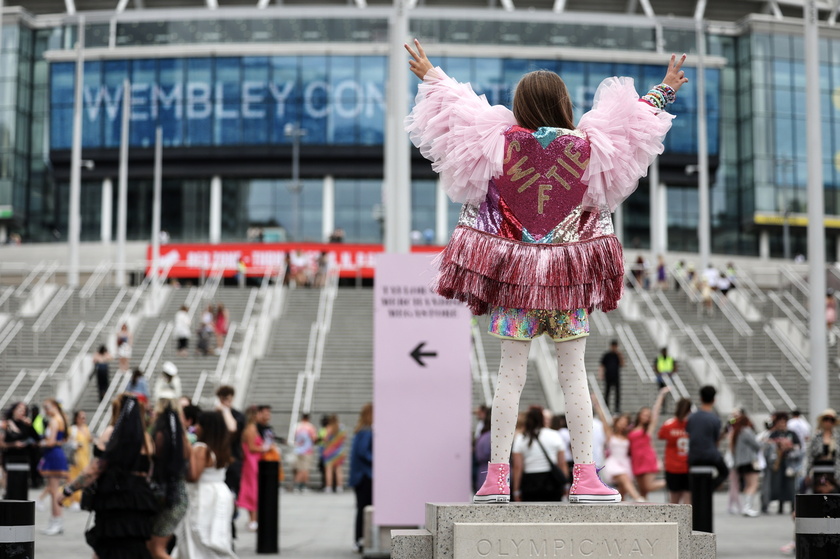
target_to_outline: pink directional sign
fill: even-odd
[[[432,256],[419,254],[395,255],[385,254],[378,257],[375,290],[374,357],[374,523],[379,526],[422,526],[425,522],[425,502],[465,501],[470,498],[471,432],[470,313],[463,304],[445,299],[431,292],[429,286],[433,276]]]

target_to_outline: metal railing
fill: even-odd
[[[27,369],[21,369],[0,399],[0,410],[5,410],[6,405],[14,394],[20,384],[27,374]]]
[[[768,373],[766,376],[767,380],[776,391],[784,403],[787,409],[792,410],[798,409],[794,402],[790,397],[787,392],[781,385],[778,381],[773,374]]]
[[[492,406],[493,392],[490,381],[490,376],[487,364],[485,351],[483,346],[482,333],[476,320],[472,318],[471,325],[472,343],[471,361],[473,361],[473,370],[475,371],[474,380],[478,382],[483,394],[485,405]]]
[[[706,324],[703,325],[704,332],[738,381],[743,383],[744,376],[740,368],[731,357],[727,350],[719,340],[712,329]]]
[[[327,281],[321,292],[318,311],[316,320],[311,326],[304,371],[299,372],[292,408],[289,429],[289,440],[293,440],[294,434],[294,428],[301,410],[305,413],[310,412],[314,393],[314,386],[320,375],[320,370],[323,354],[323,349],[330,326],[332,315],[332,306],[337,292],[338,270],[332,269],[327,272]]]
[[[85,358],[91,351],[95,343],[99,340],[103,330],[109,326],[112,319],[127,293],[127,288],[122,287],[115,297],[102,319],[98,322],[90,333],[80,349],[72,365],[68,370],[64,380],[66,387],[65,399],[68,407],[75,407],[83,391],[84,381],[88,374],[83,365]]]
[[[198,380],[191,400],[194,405],[201,406],[200,401],[201,395],[206,384],[207,380],[210,376],[208,370],[202,370]]]
[[[10,344],[15,338],[19,331],[23,328],[24,324],[23,321],[18,320],[14,320],[8,322],[0,332],[0,353],[3,353]]]
[[[32,385],[24,400],[28,404],[41,387],[47,377],[52,377],[64,361],[67,355],[86,326],[84,322],[80,322],[74,331],[70,336],[60,352],[48,369],[43,371]]]
[[[73,288],[69,287],[61,287],[58,293],[41,313],[39,317],[32,326],[33,342],[33,348],[35,355],[39,354],[39,347],[40,335],[47,331],[55,318],[73,294]]]
[[[225,338],[225,342],[219,355],[215,372],[213,377],[217,384],[227,384],[229,381],[230,375],[225,376],[225,370],[232,343],[234,339],[237,329],[237,323],[230,323],[227,334]]]
[[[4,305],[8,305],[8,302],[15,292],[15,288],[11,287],[7,287],[0,295],[0,308]]]
[[[761,290],[749,274],[744,273],[741,269],[735,281],[736,285],[736,289],[744,289],[749,292],[750,295],[753,300],[761,303],[765,302],[767,298],[766,294]]]
[[[111,402],[127,383],[131,375],[131,371],[117,371],[111,381],[102,400],[99,403],[89,423],[90,431],[98,436],[102,434],[110,421]]]
[[[745,377],[746,382],[751,386],[755,395],[765,408],[768,413],[773,413],[775,409],[772,402],[761,387],[752,374],[747,374]]]
[[[283,277],[285,276],[285,265],[278,271],[267,270],[260,289],[260,296],[263,304],[257,320],[249,319],[239,356],[234,377],[232,381],[237,395],[236,403],[241,404],[244,400],[255,360],[264,356],[272,326],[273,321],[279,317],[283,307],[284,295]],[[271,284],[271,277],[275,277],[275,282],[273,288]]]
[[[775,326],[771,324],[766,324],[763,330],[785,356],[790,364],[797,370],[805,381],[810,382],[809,362],[797,351],[793,351],[786,338],[779,332]],[[782,373],[786,372],[783,366]]]
[[[643,351],[633,330],[628,325],[620,324],[616,326],[616,334],[622,345],[630,362],[633,366],[642,382],[653,382],[656,378],[651,369],[646,363],[646,359]]]
[[[729,303],[725,295],[715,291],[712,298],[715,304],[724,316],[730,323],[738,335],[747,339],[751,349],[751,343],[750,339],[754,335],[754,331],[744,319],[740,312],[735,309],[733,305]],[[737,337],[733,336],[733,341],[737,341]]]
[[[31,284],[44,270],[47,266],[45,262],[39,262],[30,272],[18,286],[13,295],[18,298],[24,295]]]
[[[90,298],[94,295],[96,290],[103,280],[109,274],[111,267],[110,263],[107,261],[102,261],[95,269],[89,277],[87,281],[80,291],[78,296],[82,301]]]

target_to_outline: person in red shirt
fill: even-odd
[[[690,399],[683,398],[676,404],[675,416],[664,423],[658,432],[658,438],[666,441],[664,456],[664,464],[666,485],[669,491],[670,504],[691,504],[691,497],[689,485],[688,445],[689,441],[688,435],[685,429],[687,419],[691,411],[692,403]]]

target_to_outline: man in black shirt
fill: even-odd
[[[620,370],[624,363],[624,359],[617,340],[612,340],[610,344],[610,349],[602,356],[600,364],[600,378],[606,380],[605,395],[605,402],[612,413],[620,412],[621,408],[620,403]],[[614,388],[615,394],[615,406],[610,409],[609,402],[610,394]]]
[[[690,466],[714,466],[719,474],[713,479],[713,489],[718,487],[728,478],[729,470],[718,448],[718,444],[722,434],[722,424],[720,418],[714,411],[716,389],[712,386],[707,385],[700,388],[701,408],[689,416],[685,428],[689,438],[688,462]]]

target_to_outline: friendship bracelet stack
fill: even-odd
[[[676,98],[676,93],[673,88],[663,83],[655,86],[645,95],[641,99],[657,109],[663,110],[669,104],[673,103]]]

